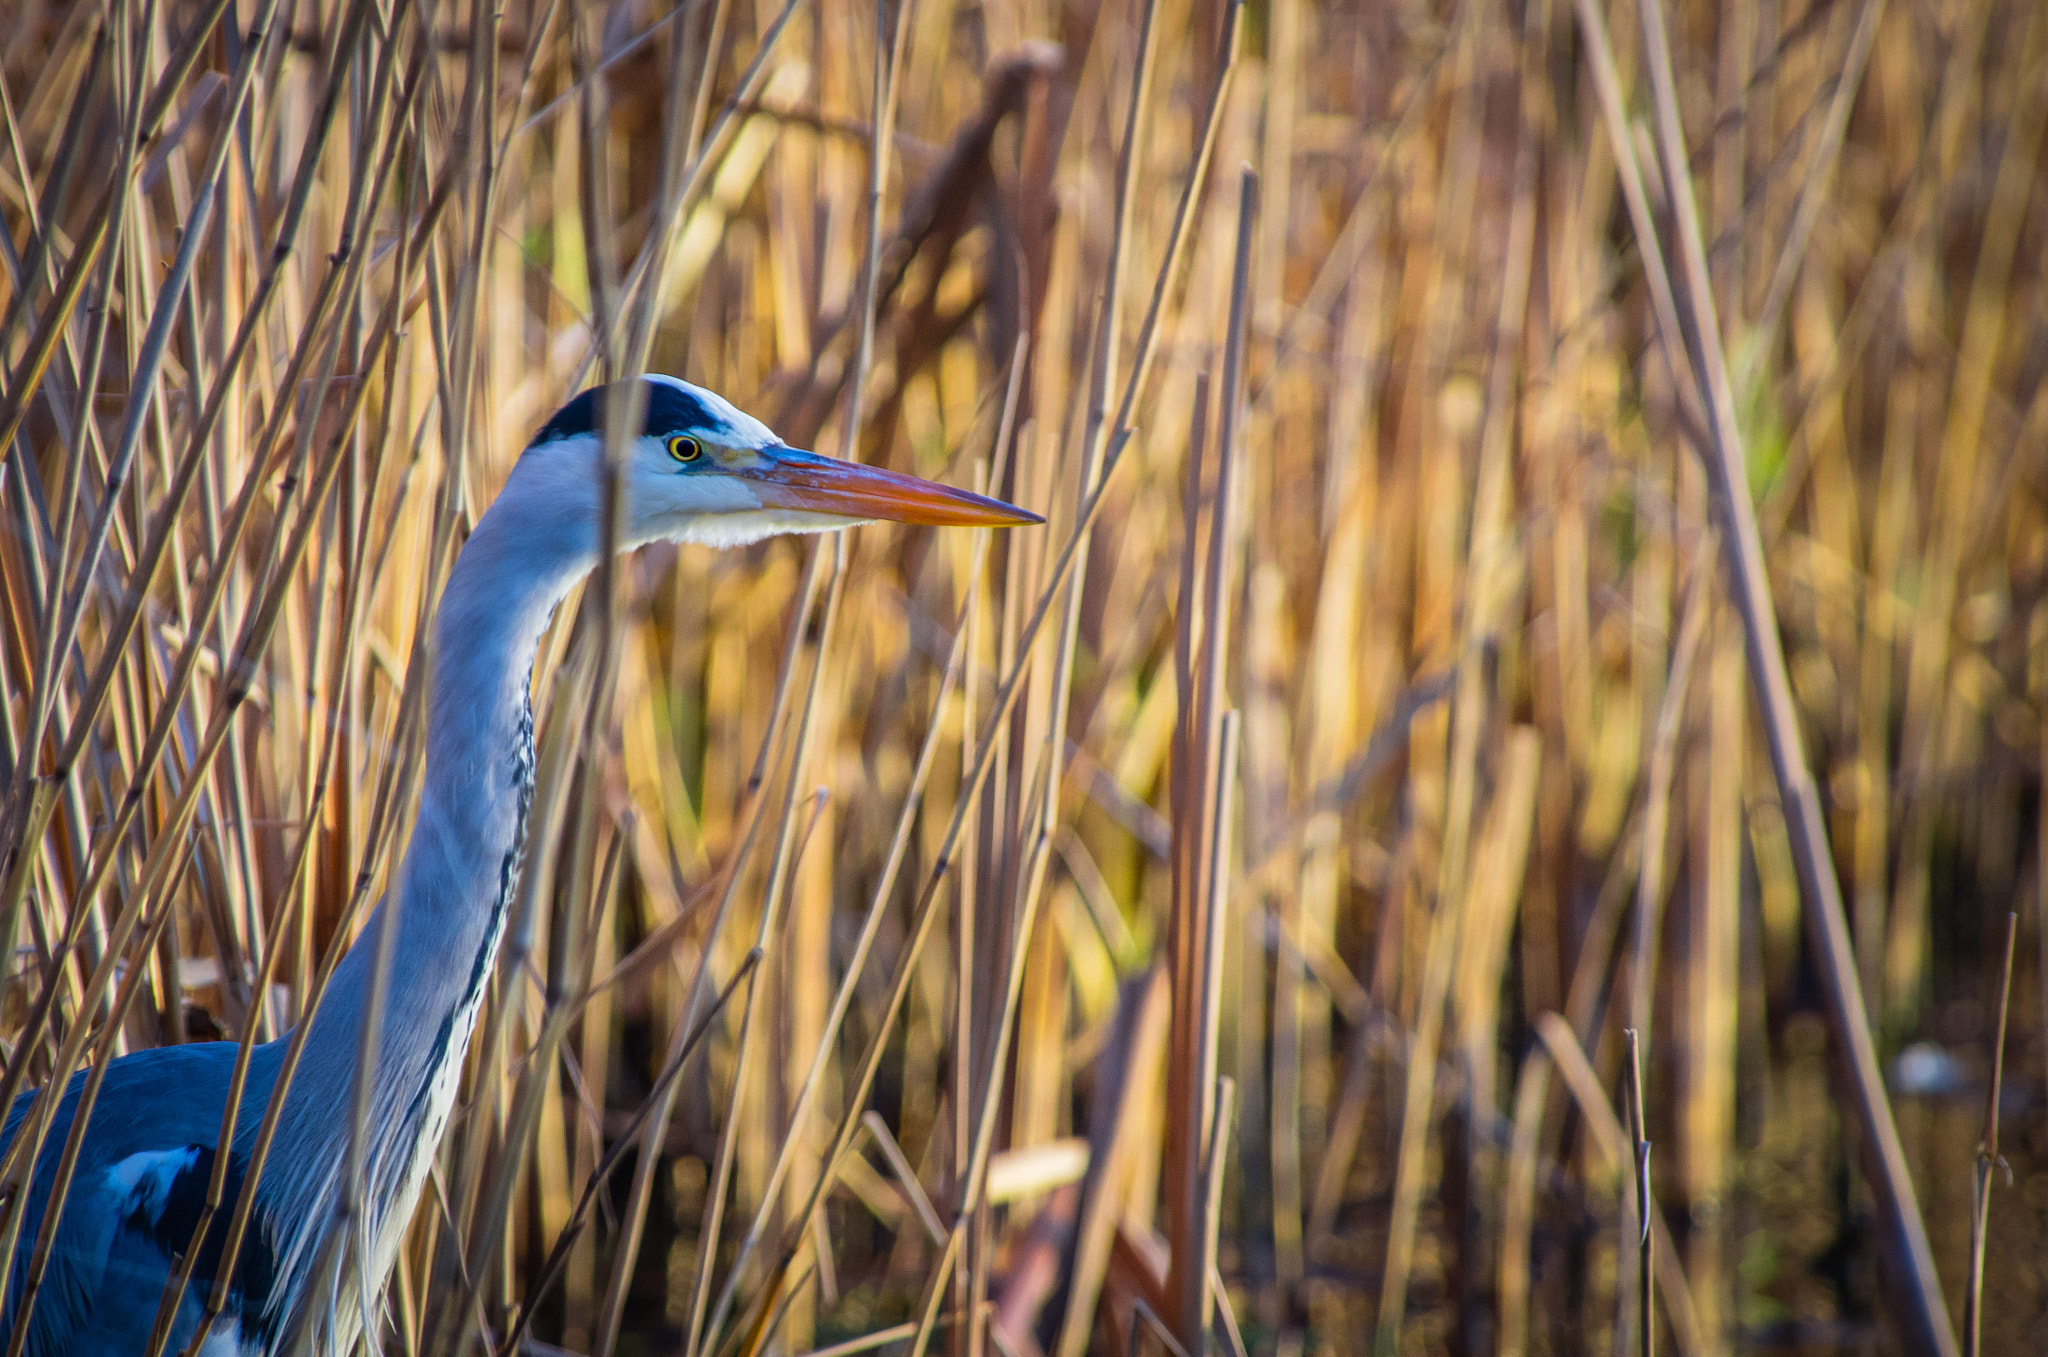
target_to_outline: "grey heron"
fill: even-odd
[[[227,1357],[298,1351],[347,1353],[381,1292],[455,1100],[461,1068],[516,887],[534,768],[529,674],[538,641],[560,599],[598,563],[606,415],[613,387],[579,394],[541,427],[465,544],[447,580],[434,625],[423,784],[412,835],[385,897],[337,967],[316,1011],[255,1190],[250,1232],[239,1251],[223,1311],[199,1332],[230,1212],[216,1212],[164,1350]],[[143,1050],[112,1062],[92,1108],[45,1272],[30,1286],[31,1259],[85,1072],[72,1078],[41,1148],[0,1319],[9,1347],[25,1317],[29,1357],[126,1357],[146,1351],[176,1255],[191,1241],[209,1187],[236,1045],[217,1042]],[[670,377],[646,376],[642,424],[625,446],[619,548],[663,540],[733,546],[775,534],[829,531],[876,519],[936,525],[1008,526],[1042,521],[1023,509],[928,481],[795,450],[720,396]],[[355,1253],[323,1291],[314,1284],[348,1165],[352,1095],[381,931],[395,929],[383,1022],[374,1039],[362,1209],[343,1248]],[[233,1202],[278,1077],[286,1038],[256,1048],[229,1152],[226,1199]],[[36,1095],[24,1093],[9,1110],[0,1144],[11,1145]]]

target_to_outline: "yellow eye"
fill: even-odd
[[[691,463],[701,456],[701,446],[696,439],[687,435],[677,435],[670,438],[667,445],[669,453],[674,460],[680,463]]]

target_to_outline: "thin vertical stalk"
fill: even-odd
[[[1179,1337],[1192,1353],[1205,1350],[1216,1298],[1209,1279],[1218,1269],[1218,1241],[1234,1084],[1217,1072],[1223,980],[1223,949],[1228,930],[1231,829],[1241,747],[1241,713],[1234,709],[1224,714],[1215,755],[1220,765],[1216,773],[1216,817],[1207,847],[1210,857],[1200,926],[1202,935],[1199,1042],[1196,1057],[1196,1077],[1203,1096],[1198,1110],[1202,1134],[1197,1247],[1188,1291],[1182,1293]]]
[[[1646,792],[1636,898],[1636,930],[1631,971],[1630,1011],[1632,1028],[1640,1034],[1651,1030],[1665,881],[1665,858],[1677,745],[1690,686],[1691,671],[1709,614],[1714,550],[1711,529],[1696,562],[1653,733]]]
[[[1654,1357],[1655,1316],[1653,1288],[1654,1244],[1652,1229],[1650,1158],[1651,1145],[1646,1135],[1639,1032],[1632,1028],[1625,1032],[1627,1047],[1624,1097],[1632,1154],[1631,1179],[1636,1227],[1634,1246],[1637,1267],[1635,1281],[1635,1313],[1640,1357]]]
[[[1212,1095],[1214,1053],[1204,1029],[1211,966],[1208,903],[1220,885],[1213,877],[1222,836],[1223,775],[1235,762],[1223,749],[1231,607],[1239,555],[1238,483],[1253,261],[1259,208],[1259,175],[1247,165],[1241,170],[1236,238],[1218,417],[1216,482],[1210,500],[1207,553],[1200,596],[1200,650],[1187,675],[1193,686],[1182,706],[1182,740],[1175,754],[1185,770],[1174,822],[1175,880],[1169,942],[1174,1001],[1167,1073],[1167,1106],[1189,1110],[1189,1115],[1169,1120],[1161,1168],[1170,1263],[1168,1285],[1175,1334],[1191,1350],[1201,1344],[1206,1269],[1202,1267],[1202,1140],[1207,1122],[1200,1112]]]
[[[1992,1181],[2001,1168],[2011,1175],[1999,1152],[1999,1112],[2018,918],[2017,912],[2008,912],[1996,1033],[1992,1054],[1992,1072],[1986,1094],[1983,1138],[1973,1164],[1973,1205],[1968,1282],[1965,1293],[1964,1340],[1966,1357],[1979,1357],[1981,1350],[1983,1272],[1988,1244],[1988,1218]]]

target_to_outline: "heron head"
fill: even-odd
[[[879,519],[913,524],[998,527],[1043,522],[1039,516],[1002,502],[907,475],[792,449],[761,422],[716,394],[669,376],[643,377],[645,399],[637,433],[627,444],[624,468],[627,545],[665,539],[728,547],[779,533],[829,531]],[[596,386],[572,399],[538,432],[523,461],[550,461],[580,452],[582,461],[600,458],[616,388]]]

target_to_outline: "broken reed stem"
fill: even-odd
[[[1204,1212],[1201,1261],[1202,1295],[1199,1318],[1200,1340],[1195,1351],[1206,1351],[1219,1300],[1227,1312],[1228,1302],[1219,1276],[1218,1259],[1225,1182],[1227,1177],[1235,1092],[1235,1082],[1226,1076],[1217,1078],[1210,1098],[1211,1114],[1208,1125],[1203,1180]],[[1226,1327],[1234,1331],[1234,1321]]]
[[[1210,1290],[1221,1322],[1230,1357],[1249,1357],[1249,1353],[1220,1272],[1211,1271],[1210,1280]]]
[[[1558,1073],[1586,1121],[1591,1140],[1606,1168],[1620,1178],[1630,1177],[1633,1163],[1632,1140],[1570,1024],[1554,1011],[1539,1015],[1535,1028],[1543,1052]],[[1646,1204],[1655,1251],[1652,1255],[1654,1279],[1679,1357],[1704,1357],[1710,1351],[1667,1225],[1652,1196]]]
[[[1651,1223],[1650,1143],[1646,1137],[1639,1031],[1630,1028],[1624,1033],[1627,1044],[1624,1098],[1632,1147],[1632,1186],[1637,1227],[1636,1238],[1637,1271],[1636,1284],[1636,1316],[1640,1357],[1654,1357],[1655,1313],[1652,1285],[1654,1246]]]
[[[2006,1167],[1999,1153],[1999,1110],[2018,918],[2017,912],[2008,912],[1996,1033],[1992,1051],[1992,1071],[1986,1094],[1983,1138],[1974,1162],[1973,1183],[1974,1206],[1971,1229],[1968,1284],[1965,1291],[1964,1341],[1966,1357],[1979,1357],[1981,1346],[1983,1272],[1988,1241],[1988,1218],[1992,1181],[1998,1170]]]
[[[1196,1210],[1191,1212],[1190,1229],[1194,1253],[1183,1276],[1186,1288],[1178,1297],[1181,1341],[1193,1352],[1204,1351],[1213,1308],[1209,1277],[1216,1268],[1228,1128],[1234,1084],[1217,1073],[1225,939],[1229,936],[1230,841],[1241,748],[1241,713],[1234,709],[1224,713],[1214,757],[1218,766],[1211,780],[1216,789],[1214,815],[1203,850],[1208,856],[1204,895],[1197,924],[1198,1032],[1194,1075],[1201,1102],[1189,1109],[1198,1139],[1187,1146],[1201,1167],[1195,1181]]]

